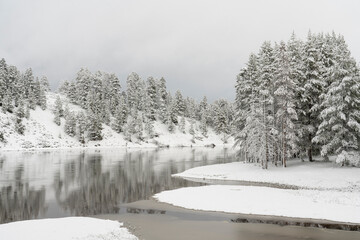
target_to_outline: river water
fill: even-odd
[[[178,173],[190,168],[211,164],[235,161],[234,151],[230,149],[190,148],[172,148],[168,149],[133,149],[129,150],[123,149],[77,150],[64,150],[25,152],[6,152],[0,153],[0,223],[31,219],[55,217],[76,216],[84,216],[102,214],[115,214],[120,212],[120,204],[149,199],[153,195],[164,190],[174,189],[189,186],[198,186],[202,184],[176,178],[172,178],[171,174]]]
[[[195,211],[176,207],[154,201],[151,196],[161,191],[191,186],[198,186],[206,184],[171,177],[171,175],[198,166],[236,161],[235,153],[233,149],[209,148],[172,148],[168,149],[98,149],[76,150],[60,150],[25,152],[18,151],[0,152],[0,223],[4,223],[22,220],[74,216],[92,216],[107,219],[119,220],[141,239],[225,239],[264,240],[293,239],[343,239],[360,239],[360,232],[338,230],[296,226],[280,226],[272,224],[246,223],[233,223],[239,219],[258,219],[273,220],[271,216],[263,217],[211,212]]]

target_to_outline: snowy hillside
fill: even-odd
[[[59,95],[64,105],[68,104],[70,111],[75,112],[84,111],[78,106],[70,103],[66,97],[56,93],[48,92],[46,96],[47,100],[47,110],[42,110],[38,105],[34,110],[30,110],[30,115],[29,119],[24,118],[23,123],[25,127],[25,131],[23,136],[15,131],[15,113],[6,113],[0,112],[0,126],[4,140],[0,144],[1,150],[31,149],[54,148],[70,148],[93,147],[146,147],[169,146],[204,146],[214,144],[217,146],[223,146],[223,135],[218,135],[210,127],[206,138],[199,131],[200,122],[196,121],[194,125],[195,133],[194,138],[189,132],[190,124],[189,119],[185,118],[185,134],[180,131],[177,125],[174,132],[170,133],[167,126],[159,121],[154,121],[154,127],[155,137],[151,139],[145,139],[144,141],[134,140],[131,142],[125,140],[123,133],[116,133],[110,126],[103,124],[102,137],[104,138],[100,141],[90,141],[86,140],[84,144],[80,143],[76,137],[71,137],[65,133],[65,119],[61,117],[61,123],[59,127],[54,121],[54,111],[56,97]],[[232,136],[227,139],[227,145],[232,147],[233,143]]]

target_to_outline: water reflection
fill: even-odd
[[[37,218],[77,215],[81,216],[111,213],[118,213],[120,204],[146,199],[159,192],[166,190],[189,186],[197,186],[202,184],[171,177],[171,174],[181,172],[189,168],[209,164],[234,161],[234,154],[231,150],[221,149],[195,149],[183,148],[181,149],[146,150],[127,151],[123,150],[109,150],[93,151],[95,150],[69,152],[63,151],[40,153],[3,153],[0,157],[1,161],[0,168],[0,223]],[[47,211],[50,203],[53,211]]]

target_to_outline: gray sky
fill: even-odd
[[[262,42],[266,40],[277,41],[288,39],[292,31],[305,40],[309,28],[314,32],[335,32],[344,35],[353,56],[360,61],[360,13],[360,1],[300,0],[253,0],[245,1],[219,0],[215,1],[209,0],[130,0],[126,1],[118,0],[57,0],[0,0],[0,58],[4,57],[9,64],[16,65],[22,70],[32,67],[36,75],[47,75],[52,87],[56,89],[60,80],[73,79],[80,67],[87,67],[92,71],[100,70],[117,73],[123,87],[128,73],[135,71],[145,79],[149,76],[159,77],[164,76],[172,93],[179,89],[186,95],[199,99],[204,95],[213,100],[220,97],[233,100],[235,95],[234,85],[236,76],[247,60],[250,52],[257,52]]]

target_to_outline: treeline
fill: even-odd
[[[0,106],[3,113],[11,113],[15,114],[15,130],[20,134],[24,134],[25,128],[22,122],[23,118],[29,118],[30,112],[30,108],[34,110],[37,105],[41,107],[44,111],[47,108],[46,93],[49,89],[49,84],[47,78],[44,76],[40,78],[34,77],[31,67],[22,73],[15,66],[9,65],[6,63],[5,59],[0,59]],[[4,140],[2,135],[1,139]]]
[[[360,84],[359,69],[351,55],[343,36],[334,34],[313,34],[309,32],[306,41],[300,40],[293,34],[287,43],[283,42],[272,44],[268,42],[263,43],[258,54],[251,54],[245,68],[237,75],[235,109],[236,143],[247,162],[260,162],[265,169],[269,161],[276,165],[281,164],[285,167],[288,157],[293,156],[302,157],[306,155],[311,162],[314,154],[321,154],[326,160],[329,155],[359,149],[360,139]]]
[[[111,74],[99,71],[95,73],[83,68],[77,74],[76,78],[72,81],[65,81],[59,89],[72,103],[81,106],[85,111],[79,112],[77,116],[72,112],[65,109],[60,98],[57,99],[55,109],[55,122],[60,125],[62,116],[66,119],[65,126],[66,133],[72,136],[77,136],[80,142],[84,142],[86,137],[90,140],[102,140],[102,124],[108,125],[118,133],[123,133],[127,141],[143,141],[157,136],[154,126],[155,121],[159,121],[167,125],[169,132],[173,132],[177,129],[183,133],[187,132],[193,135],[193,140],[196,138],[195,134],[197,129],[203,137],[207,137],[208,129],[209,126],[213,127],[218,134],[223,134],[224,143],[231,132],[231,124],[233,116],[233,109],[232,104],[223,99],[215,101],[213,104],[208,104],[206,96],[198,104],[194,99],[187,97],[185,99],[180,91],[176,91],[173,96],[167,89],[165,78],[156,79],[152,77],[148,77],[146,81],[142,80],[137,73],[131,73],[128,77],[126,83],[127,87],[125,92],[122,90],[119,79],[115,74]],[[186,122],[189,122],[190,126],[185,128]],[[198,127],[196,121],[200,122]],[[186,117],[189,121],[185,121]]]

